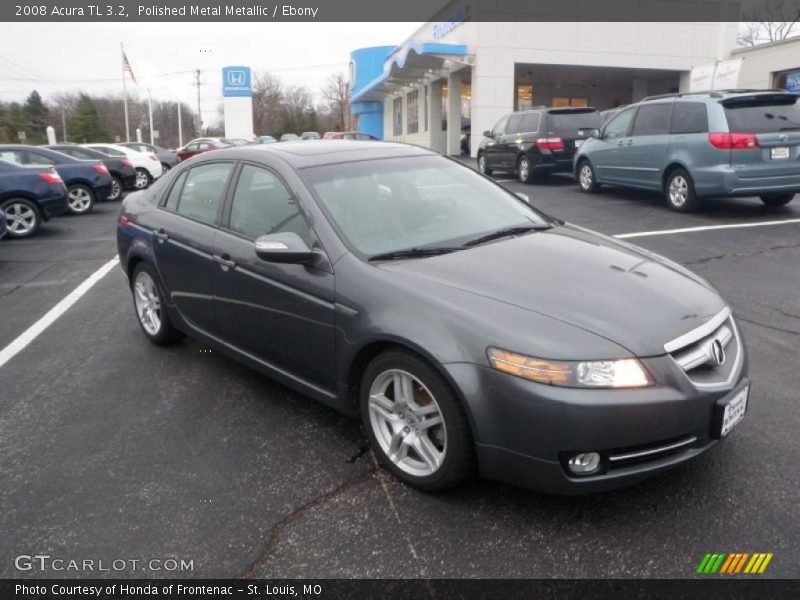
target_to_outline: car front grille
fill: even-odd
[[[664,348],[697,388],[722,388],[727,386],[740,374],[743,358],[743,351],[739,334],[730,310],[726,307],[703,325],[665,344]]]

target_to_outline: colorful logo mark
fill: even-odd
[[[706,574],[712,574],[716,573],[723,574],[762,574],[773,557],[773,553],[707,553],[696,570],[697,573]]]

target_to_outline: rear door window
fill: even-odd
[[[510,116],[507,127],[506,131],[506,135],[512,135],[518,133],[520,130],[520,124],[522,120],[522,115],[516,114]]]
[[[706,133],[708,129],[707,109],[705,104],[696,102],[678,102],[674,104],[671,122],[671,131],[673,134]]]
[[[632,132],[632,136],[660,135],[669,133],[672,103],[659,103],[657,104],[644,104],[639,106],[634,123]]]
[[[210,225],[215,223],[219,208],[223,202],[228,180],[233,169],[233,163],[211,163],[192,168],[188,175],[182,188],[178,199],[177,212],[187,217]]]
[[[733,102],[724,104],[730,132],[765,133],[774,133],[788,131],[800,131],[800,104],[796,98],[787,97],[784,101],[767,101]]]
[[[34,152],[26,152],[26,164],[37,165],[54,165],[55,163],[51,158],[45,157]]]
[[[541,117],[539,113],[526,113],[522,115],[522,118],[519,131],[523,133],[532,133],[538,131]]]

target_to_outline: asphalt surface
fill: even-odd
[[[122,271],[116,267],[0,371],[0,577],[172,576],[205,577],[691,577],[706,552],[771,552],[775,555],[763,578],[800,576],[800,415],[797,349],[800,333],[800,227],[799,223],[642,237],[629,240],[690,266],[717,286],[733,306],[749,349],[753,384],[747,417],[722,444],[692,463],[624,490],[583,498],[550,497],[487,481],[473,481],[446,495],[426,495],[403,486],[376,465],[357,424],[190,340],[166,349],[152,346],[139,331]],[[115,254],[114,232],[117,203],[98,204],[93,215],[52,220],[36,239],[0,242],[0,350]],[[765,210],[757,200],[713,201],[701,214],[681,215],[668,210],[657,195],[612,189],[597,196],[581,195],[568,178],[553,178],[534,186],[507,181],[508,188],[529,194],[536,205],[558,217],[610,234],[800,218],[800,199],[782,210]],[[14,558],[22,554],[47,554],[68,560],[192,560],[192,571],[167,571],[128,563],[119,571],[19,571]]]

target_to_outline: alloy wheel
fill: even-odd
[[[136,171],[135,187],[138,189],[142,189],[146,188],[149,182],[149,177],[146,171],[142,169]]]
[[[139,320],[146,332],[151,335],[157,335],[161,328],[162,320],[161,315],[160,298],[155,283],[150,275],[144,271],[140,271],[137,275],[134,284],[134,300],[135,306]]]
[[[115,176],[112,180],[111,188],[111,192],[107,198],[107,200],[116,200],[120,196],[122,189],[119,181]]]
[[[523,182],[527,182],[529,178],[530,172],[530,167],[529,162],[527,158],[523,157],[520,161],[519,166],[519,179]]]
[[[584,163],[581,167],[579,174],[579,179],[581,187],[585,190],[591,189],[593,182],[593,175],[592,170],[588,163]]]
[[[676,175],[670,180],[669,189],[669,199],[672,204],[677,207],[681,207],[687,202],[689,191],[688,181],[681,175]]]
[[[486,162],[485,157],[482,153],[478,159],[479,169],[481,173],[486,173]]]
[[[420,477],[429,476],[436,472],[442,464],[447,450],[447,440],[442,411],[430,390],[417,377],[405,371],[393,369],[382,372],[374,379],[369,392],[368,407],[370,424],[379,446],[393,464],[406,473]]]
[[[34,210],[25,204],[19,203],[13,203],[6,206],[5,212],[7,223],[7,229],[16,235],[22,236],[31,232],[36,227],[36,215]]]
[[[87,211],[91,206],[91,195],[89,191],[82,187],[77,187],[69,191],[68,200],[69,208],[75,213],[82,213]]]

